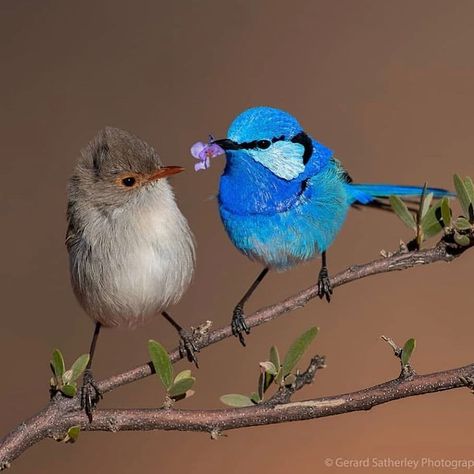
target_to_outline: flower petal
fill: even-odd
[[[200,159],[200,153],[208,146],[202,142],[199,141],[199,142],[194,143],[191,147],[190,151],[192,156],[196,158],[196,159]]]

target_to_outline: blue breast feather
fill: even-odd
[[[349,206],[347,188],[341,176],[341,170],[337,164],[331,161],[320,173],[303,181],[293,182],[271,179],[265,176],[268,171],[262,166],[256,169],[255,163],[248,163],[248,169],[241,161],[239,168],[240,172],[252,172],[252,179],[244,184],[232,174],[237,170],[232,166],[221,178],[219,198],[221,219],[230,238],[236,247],[251,259],[278,270],[285,270],[300,262],[312,259],[327,248],[332,242],[343,224]],[[240,181],[240,190],[236,185]]]

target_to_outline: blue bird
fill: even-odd
[[[335,156],[332,151],[305,132],[297,120],[290,114],[278,109],[269,107],[256,107],[243,111],[231,124],[226,138],[212,141],[210,145],[219,145],[226,153],[226,167],[220,179],[218,199],[220,215],[225,228],[233,244],[250,259],[261,263],[265,267],[234,309],[232,320],[232,331],[245,346],[243,333],[250,334],[244,315],[244,305],[271,268],[282,271],[321,255],[322,263],[318,279],[318,294],[329,301],[332,293],[327,267],[326,252],[343,225],[350,207],[358,204],[386,208],[387,204],[377,200],[392,195],[405,196],[416,196],[422,193],[422,187],[384,184],[355,184]],[[436,198],[451,194],[443,189],[429,188]]]

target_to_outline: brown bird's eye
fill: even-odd
[[[135,185],[136,181],[137,180],[133,177],[127,177],[122,179],[122,183],[124,186],[131,187]]]

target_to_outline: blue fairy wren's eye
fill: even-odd
[[[269,140],[258,140],[256,144],[259,149],[268,149],[271,145],[271,141]]]

